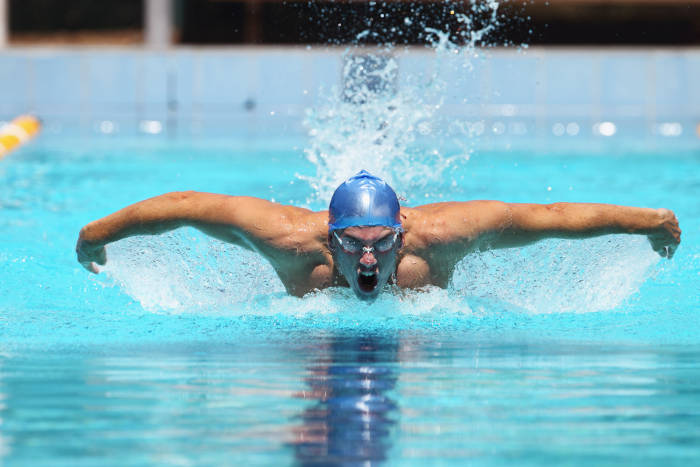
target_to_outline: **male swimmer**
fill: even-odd
[[[585,238],[607,234],[621,233],[646,235],[655,251],[670,260],[680,242],[681,231],[674,213],[669,210],[582,203],[518,204],[493,201],[444,202],[414,207],[400,207],[395,191],[381,179],[363,170],[340,185],[333,194],[328,211],[317,212],[255,198],[195,192],[169,193],[136,203],[83,227],[76,245],[77,259],[89,271],[98,273],[97,265],[106,264],[105,244],[131,236],[158,234],[184,226],[191,226],[211,236],[259,253],[271,263],[289,293],[300,296],[317,289],[338,286],[350,287],[360,299],[375,299],[389,281],[402,288],[417,288],[428,285],[446,287],[457,263],[472,251],[522,246],[547,238]]]

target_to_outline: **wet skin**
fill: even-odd
[[[669,210],[586,203],[555,203],[547,205],[490,201],[445,202],[414,207],[402,207],[400,212],[403,234],[391,249],[383,253],[376,250],[347,253],[328,232],[328,211],[319,212],[255,198],[196,192],[174,192],[141,201],[88,224],[81,229],[76,248],[78,262],[93,273],[107,261],[105,244],[136,235],[155,235],[185,226],[193,227],[213,237],[258,253],[268,260],[290,294],[300,296],[316,290],[334,286],[350,287],[362,299],[374,299],[394,273],[399,288],[418,288],[428,285],[446,287],[457,263],[472,251],[523,246],[548,238],[582,239],[606,234],[637,234],[647,236],[653,249],[663,257],[671,258],[680,242],[681,231],[674,213]],[[355,238],[368,248],[394,232],[389,227],[350,227],[338,233],[341,237]]]

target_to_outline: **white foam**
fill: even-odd
[[[229,308],[232,304],[249,302],[258,295],[283,292],[284,288],[270,264],[256,253],[206,237],[193,229],[186,228],[154,237],[134,237],[122,240],[107,247],[108,262],[104,270],[124,291],[136,300],[147,310],[183,310],[208,307],[214,309]]]
[[[419,316],[431,313],[473,313],[469,303],[473,298],[486,299],[535,313],[592,312],[617,308],[636,292],[659,260],[644,237],[612,236],[576,241],[548,240],[526,248],[491,251],[468,255],[458,266],[448,290],[432,287],[414,291],[403,291],[390,287],[373,303],[361,302],[348,288],[332,288],[312,293],[301,299],[287,295],[272,267],[255,253],[208,238],[190,228],[155,237],[132,237],[108,246],[108,263],[104,270],[126,293],[149,311],[175,313],[202,310],[208,314],[247,315],[268,315],[281,312],[296,317],[353,313],[358,310],[376,317]],[[479,308],[479,314],[490,312]]]
[[[462,297],[480,297],[508,303],[533,313],[590,312],[614,309],[639,290],[640,285],[648,278],[654,264],[658,263],[659,257],[651,248],[645,237],[616,235],[584,240],[547,240],[525,248],[517,248],[477,253],[468,256],[458,265],[450,288],[453,293]]]

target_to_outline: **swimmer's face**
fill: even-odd
[[[376,298],[395,270],[397,265],[397,253],[402,245],[402,234],[388,227],[378,226],[371,227],[350,227],[340,231],[334,231],[328,236],[335,263],[338,270],[346,279],[352,289],[360,299],[371,300]]]

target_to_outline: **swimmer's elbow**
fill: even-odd
[[[155,234],[174,229],[188,224],[197,210],[199,193],[192,191],[177,191],[163,194],[125,208],[122,222],[131,229],[147,234]]]
[[[216,211],[220,210],[221,202],[218,195],[213,195],[209,193],[199,192],[190,190],[188,191],[177,191],[164,194],[157,198],[160,202],[154,207],[167,217],[192,217],[196,218],[200,215],[202,211]]]
[[[548,211],[546,212],[558,214],[562,213],[568,209],[571,204],[572,203],[562,202],[554,202],[556,203],[552,203],[544,205],[542,206]]]
[[[167,193],[160,196],[159,198],[169,202],[185,202],[190,201],[197,197],[199,194],[198,192],[190,190],[186,191],[176,191]]]

